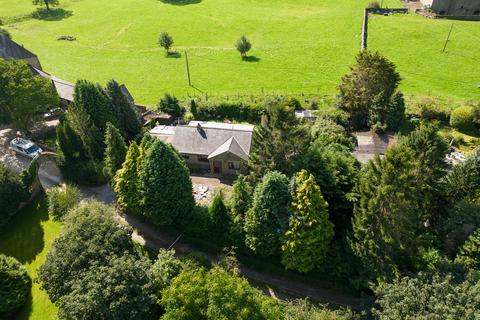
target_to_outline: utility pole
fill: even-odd
[[[192,86],[191,81],[190,73],[189,69],[189,65],[188,56],[186,51],[184,51],[185,53],[186,63],[186,67],[187,71],[188,79],[189,86]]]
[[[445,52],[448,42],[450,38],[450,36],[454,25],[453,22],[449,31],[448,35],[443,48],[443,52]]]

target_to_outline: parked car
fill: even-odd
[[[43,150],[40,148],[33,142],[29,140],[21,138],[14,138],[10,143],[10,149],[18,153],[33,159],[36,156],[42,152]]]

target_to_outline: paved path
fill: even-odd
[[[254,284],[265,292],[282,299],[303,298],[307,297],[314,301],[325,303],[335,306],[348,306],[354,309],[361,309],[362,299],[358,298],[331,290],[315,287],[303,282],[293,281],[283,277],[259,272],[245,266],[240,266],[241,274],[247,278]],[[155,250],[162,248],[170,248],[175,241],[173,247],[178,255],[184,255],[197,250],[190,244],[179,241],[175,242],[176,237],[169,235],[134,217],[123,214],[118,216],[122,223],[129,225],[134,229],[133,238],[134,240]],[[207,255],[211,261],[215,261],[219,258],[214,255]]]

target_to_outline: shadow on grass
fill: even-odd
[[[182,56],[181,53],[177,52],[169,52],[165,54],[166,58],[180,58]]]
[[[197,4],[203,1],[201,0],[160,0],[161,2],[166,4],[182,6],[186,5]]]
[[[262,59],[261,58],[254,56],[246,56],[242,57],[242,60],[248,62],[258,62]]]
[[[21,320],[27,320],[29,319],[32,312],[33,304],[33,299],[31,287],[29,291],[28,289],[28,294],[27,299],[25,303],[14,315],[14,319]]]
[[[48,10],[44,8],[39,8],[41,9],[37,9],[33,14],[32,12],[32,18],[39,20],[50,21],[58,21],[71,17],[73,14],[73,12],[69,10],[66,10],[62,8],[55,8]]]
[[[48,212],[46,200],[44,195],[41,195],[30,204],[12,217],[9,223],[0,230],[0,253],[14,257],[23,264],[32,262],[36,257],[44,248],[44,231],[40,223],[48,220]]]

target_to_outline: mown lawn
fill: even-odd
[[[34,10],[30,0],[0,0],[0,14],[15,39],[38,54],[45,70],[72,82],[80,77],[102,83],[112,78],[125,83],[139,102],[152,105],[167,91],[182,96],[206,93],[213,95],[276,93],[334,95],[342,75],[346,73],[359,49],[363,7],[372,0],[126,0],[107,1],[87,0],[61,0],[61,11],[49,19],[31,18],[16,22],[8,17],[14,15],[25,15]],[[374,17],[371,28],[371,47],[381,51],[398,63],[400,71],[404,71],[402,89],[408,94],[423,95],[432,94],[459,99],[476,98],[480,91],[474,87],[478,70],[478,42],[472,41],[480,36],[480,24],[473,22],[460,23],[472,38],[457,48],[453,42],[448,56],[437,54],[442,44],[437,41],[445,38],[448,21],[436,21],[412,16]],[[157,44],[158,34],[167,30],[175,39],[174,49],[180,54],[178,58],[167,58]],[[242,61],[232,45],[244,33],[253,43],[249,61]],[[188,51],[193,87],[188,87],[184,51]],[[77,40],[72,42],[55,40],[62,35],[76,36]],[[386,0],[383,5],[399,7],[399,0]],[[459,58],[458,53],[469,58]]]
[[[428,19],[414,14],[387,16],[374,15],[370,18],[369,29],[369,49],[379,50],[395,62],[403,79],[401,89],[407,93],[412,94],[440,96],[445,100],[455,100],[463,98],[480,100],[480,22],[456,21],[441,19]],[[452,24],[454,25],[446,50],[443,52],[444,44]]]
[[[46,293],[41,290],[37,278],[37,269],[43,264],[54,239],[58,236],[61,227],[59,222],[54,222],[49,217],[45,198],[43,195],[38,198],[29,206],[16,215],[5,228],[0,229],[0,253],[14,257],[24,264],[33,282],[31,296],[27,304],[19,313],[15,319],[24,320],[24,319],[41,320],[46,320],[57,319],[57,309],[50,301]]]

